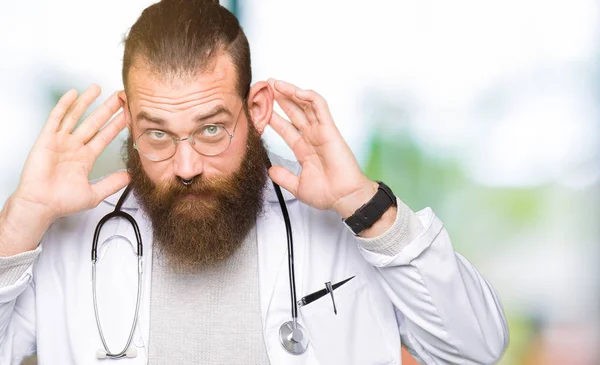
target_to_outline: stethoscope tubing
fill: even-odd
[[[102,342],[108,358],[118,359],[126,356],[126,352],[131,344],[139,316],[139,310],[141,298],[141,289],[143,258],[143,247],[141,235],[137,223],[133,217],[122,210],[122,206],[130,193],[132,188],[129,184],[119,199],[114,211],[103,217],[98,224],[94,233],[93,243],[91,252],[92,266],[93,297],[96,322]],[[102,329],[97,303],[96,284],[96,265],[98,258],[97,249],[100,232],[103,225],[109,220],[117,217],[127,219],[134,228],[137,244],[138,268],[138,285],[135,314],[127,344],[122,351],[116,354],[109,352]],[[272,181],[273,186],[282,212],[286,228],[288,259],[288,268],[290,288],[292,325],[292,330],[300,330],[304,335],[304,329],[298,324],[298,308],[296,291],[292,227],[289,215],[283,194],[279,185]],[[306,350],[307,342],[303,341],[298,350],[294,350],[290,349],[284,345],[285,340],[282,336],[281,340],[283,347],[291,354],[298,355],[302,353]],[[271,162],[267,159],[267,168],[273,167]],[[282,330],[288,322],[287,322],[281,325]]]
[[[139,316],[139,310],[141,299],[143,264],[143,245],[140,231],[136,221],[131,215],[121,210],[123,204],[131,192],[132,187],[129,185],[122,194],[113,212],[109,213],[101,219],[95,229],[91,254],[92,262],[92,285],[94,310],[96,322],[102,343],[107,357],[116,359],[124,357],[131,344]],[[138,273],[136,307],[133,321],[127,343],[121,352],[115,353],[110,352],[104,336],[101,324],[97,302],[96,279],[96,266],[98,259],[97,249],[100,232],[104,224],[112,218],[124,218],[130,222],[133,228],[137,243]]]
[[[143,247],[141,235],[137,223],[133,217],[129,214],[123,211],[122,210],[122,206],[125,201],[129,195],[132,188],[130,184],[122,194],[113,212],[111,212],[105,216],[101,219],[96,227],[94,234],[91,255],[92,262],[97,262],[97,247],[100,233],[101,229],[106,222],[111,219],[118,217],[126,219],[130,222],[133,227],[136,238],[137,244],[137,254],[139,257],[143,257]]]
[[[290,218],[280,186],[273,181],[272,181],[282,212],[286,229],[288,257],[288,269],[290,285],[291,307],[291,314],[295,324],[298,316],[297,311],[296,289],[295,276],[294,258],[293,243],[293,237]],[[271,166],[270,161],[268,165],[269,169]]]
[[[94,308],[96,321],[102,343],[106,352],[106,356],[112,358],[119,358],[124,357],[132,342],[139,315],[139,310],[141,298],[141,291],[142,287],[141,283],[142,279],[142,269],[143,265],[142,258],[138,255],[138,278],[137,293],[135,313],[129,336],[126,344],[121,352],[115,354],[110,352],[104,336],[101,324],[99,312],[97,304],[96,279],[96,264],[94,261],[92,268],[93,296]]]

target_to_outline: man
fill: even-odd
[[[5,204],[0,220],[0,363],[17,365],[23,357],[37,351],[40,364],[94,364],[111,359],[134,364],[240,364],[399,364],[402,344],[424,364],[490,364],[499,360],[508,342],[507,327],[497,295],[475,268],[452,249],[449,237],[429,208],[415,214],[387,187],[365,177],[334,123],[324,99],[318,94],[281,81],[260,81],[251,86],[249,43],[233,14],[209,0],[164,0],[145,9],[126,39],[123,66],[124,91],[115,94],[76,128],[76,123],[101,91],[95,84],[78,97],[72,89],[54,107],[25,165],[18,188]],[[90,184],[87,177],[98,155],[124,127],[131,133],[126,145],[127,169]],[[288,162],[266,152],[259,136],[269,124],[292,149],[299,163]],[[294,259],[287,260],[285,209],[290,217]],[[274,100],[283,108],[290,122],[273,111]],[[297,322],[283,326],[296,312],[297,304]],[[115,210],[122,217],[102,219]],[[284,188],[280,196],[270,180]],[[89,262],[92,241],[94,266]],[[105,124],[122,107],[124,111]]]

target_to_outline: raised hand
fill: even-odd
[[[123,171],[115,173],[94,184],[89,183],[88,176],[98,156],[126,125],[122,112],[106,125],[106,122],[121,108],[118,98],[115,93],[82,122],[78,128],[74,129],[76,124],[90,105],[99,95],[101,91],[99,86],[93,85],[78,97],[76,90],[71,90],[64,94],[52,110],[42,131],[35,143],[26,161],[17,190],[9,199],[0,219],[0,254],[8,252],[21,252],[35,247],[38,242],[31,242],[34,238],[38,238],[52,221],[59,217],[71,214],[95,207],[105,198],[123,188],[130,181],[127,172]],[[30,239],[25,239],[26,234],[18,231],[28,229],[32,231]],[[9,242],[11,239],[24,239],[27,243]],[[23,217],[23,212],[27,212],[28,220]],[[10,244],[12,249],[7,249]]]
[[[275,166],[268,171],[272,179],[307,204],[320,209],[334,209],[344,218],[350,215],[376,193],[378,184],[368,179],[362,172],[352,152],[335,125],[327,104],[323,97],[311,90],[303,90],[289,83],[270,79],[269,83],[274,91],[275,99],[289,118],[291,123],[273,111],[270,124],[292,150],[302,168],[300,176],[295,175],[283,167]]]
[[[120,108],[119,101],[115,93],[108,99],[75,130],[75,125],[90,105],[100,95],[100,87],[92,84],[78,99],[76,90],[71,90],[62,97],[51,112],[47,122],[29,155],[22,173],[20,183],[15,196],[31,204],[35,204],[44,209],[53,217],[59,217],[95,207],[105,198],[125,186],[129,180],[127,172],[118,172],[92,185],[88,180],[88,176],[98,156],[126,125],[122,113],[118,115],[104,128],[100,129]]]

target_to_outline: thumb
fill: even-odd
[[[95,207],[103,200],[109,196],[114,194],[120,190],[127,185],[130,181],[130,177],[127,171],[120,171],[112,174],[98,182],[93,185],[92,189],[94,196],[93,202]]]
[[[297,192],[299,182],[299,177],[294,174],[286,168],[279,166],[272,166],[268,171],[269,176],[274,182],[290,192],[298,199]]]

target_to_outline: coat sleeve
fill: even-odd
[[[36,351],[35,328],[35,294],[33,278],[33,262],[41,250],[41,245],[36,250],[22,254],[28,256],[25,260],[30,261],[28,266],[23,270],[11,264],[15,263],[14,257],[6,258],[11,260],[0,260],[0,276],[3,280],[4,285],[0,286],[0,365],[17,365],[21,363],[22,359],[32,354]],[[20,275],[16,278],[15,273],[20,271]],[[24,260],[20,260],[19,264],[23,264]]]
[[[395,307],[402,342],[414,356],[424,364],[493,364],[499,361],[508,344],[508,328],[499,298],[489,282],[462,256],[454,251],[449,236],[442,223],[428,207],[416,214],[424,228],[409,244],[396,245],[402,249],[394,255],[369,250],[364,247],[359,238],[359,249],[367,261],[377,268],[380,274],[378,278]],[[394,230],[390,230],[381,236],[386,241],[399,240],[403,238],[395,236]]]

